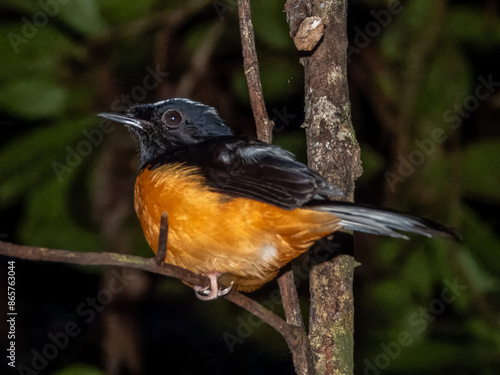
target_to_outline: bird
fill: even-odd
[[[287,150],[251,137],[234,135],[213,107],[184,98],[171,98],[159,102],[133,105],[123,113],[99,113],[99,117],[126,125],[139,140],[140,166],[134,189],[134,206],[146,239],[153,251],[157,253],[161,216],[165,211],[168,216],[168,238],[165,262],[208,277],[210,284],[206,286],[194,286],[197,297],[203,300],[212,300],[225,295],[234,287],[238,291],[249,292],[255,290],[275,278],[281,268],[306,251],[316,242],[340,230],[357,231],[408,239],[402,232],[414,233],[430,237],[458,239],[458,234],[454,230],[437,223],[397,212],[369,207],[337,200],[345,195],[339,188],[298,160]]]

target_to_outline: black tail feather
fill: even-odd
[[[430,237],[440,237],[460,241],[460,237],[454,229],[446,227],[438,223],[425,219],[417,218],[409,215],[394,211],[377,209],[346,202],[330,202],[326,204],[320,201],[317,201],[309,207],[312,209],[331,213],[340,218],[342,227],[348,230],[364,232],[379,235],[384,235],[399,238],[408,239],[408,237],[398,232],[399,231],[414,233]]]

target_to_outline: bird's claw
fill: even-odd
[[[196,293],[197,298],[203,301],[207,301],[216,299],[216,298],[224,296],[228,294],[232,289],[234,282],[235,281],[231,281],[231,283],[227,288],[219,289],[217,280],[218,274],[210,274],[208,276],[210,280],[210,284],[204,287],[198,286],[193,286]]]

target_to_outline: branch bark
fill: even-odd
[[[265,105],[261,83],[257,56],[255,44],[254,31],[251,18],[250,0],[238,0],[238,8],[240,27],[240,32],[242,45],[243,63],[246,78],[248,85],[251,105],[256,125],[257,137],[261,140],[268,143],[272,143],[272,131],[274,123],[269,119]]]
[[[360,150],[352,127],[347,80],[347,35],[346,30],[347,8],[347,0],[288,0],[285,7],[293,38],[306,17],[320,17],[325,27],[323,38],[311,52],[304,52],[301,59],[305,72],[305,120],[303,126],[306,130],[309,165],[342,189],[345,193],[347,200],[352,201],[354,194],[354,182],[361,174]],[[355,261],[351,255],[340,255],[330,260],[312,266],[310,276],[311,305],[310,307],[309,338],[314,355],[316,374],[353,374],[353,303],[352,284]],[[342,244],[341,253],[352,254],[352,245]]]
[[[210,282],[206,277],[167,263],[158,264],[155,257],[147,258],[123,254],[104,252],[99,253],[95,252],[86,253],[21,245],[0,241],[0,255],[21,259],[36,261],[58,262],[70,264],[127,267],[146,271],[179,279],[189,285],[205,285]],[[289,324],[281,318],[250,298],[236,291],[231,291],[225,298],[257,316],[274,328],[284,337],[292,351],[308,338],[305,333],[296,327]]]
[[[293,273],[291,269],[285,271],[278,279],[278,283],[279,287],[287,323],[297,330],[300,340],[291,343],[287,341],[288,346],[292,352],[294,365],[297,374],[310,375],[314,374],[314,361],[310,343],[306,331],[301,312],[298,294],[294,281]]]

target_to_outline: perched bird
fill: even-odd
[[[150,247],[157,253],[161,214],[167,211],[169,223],[166,262],[206,276],[211,280],[208,287],[194,287],[200,299],[214,299],[228,292],[233,284],[237,290],[252,291],[273,279],[281,268],[293,259],[309,249],[314,242],[342,228],[350,230],[402,238],[408,238],[397,231],[411,232],[431,237],[436,236],[457,238],[452,230],[433,222],[394,212],[363,207],[355,204],[329,200],[344,194],[338,188],[305,165],[297,161],[291,153],[279,147],[252,138],[235,136],[212,107],[183,98],[174,98],[150,104],[132,106],[125,114],[109,113],[98,114],[103,118],[124,124],[132,130],[139,140],[141,164],[135,186],[135,209]]]

